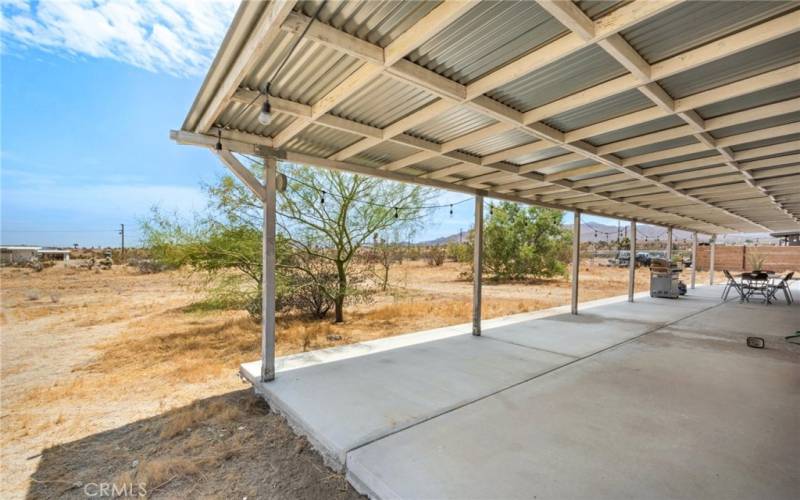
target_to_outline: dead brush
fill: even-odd
[[[160,439],[170,439],[186,431],[199,425],[226,425],[241,419],[245,416],[245,410],[238,405],[232,405],[223,401],[204,402],[200,401],[174,411],[163,424],[160,433]]]

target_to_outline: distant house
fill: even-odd
[[[785,232],[771,233],[771,237],[779,238],[779,245],[784,246],[800,246],[800,231],[789,231]]]
[[[21,264],[33,261],[60,261],[69,262],[70,250],[54,248],[44,248],[39,246],[21,245],[5,245],[0,247],[0,264],[4,265]]]
[[[49,248],[40,248],[37,252],[39,259],[43,261],[61,261],[68,262],[70,255],[70,250],[65,249]]]
[[[29,246],[25,245],[13,246],[5,245],[0,247],[0,261],[3,265],[23,263],[38,259],[38,252],[43,247],[35,246]]]

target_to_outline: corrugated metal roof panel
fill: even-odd
[[[614,171],[610,168],[604,171],[587,174],[576,176],[572,176],[567,179],[571,181],[576,181],[588,179],[593,178],[599,176],[607,175],[616,173],[618,172]]]
[[[244,103],[230,101],[221,115],[217,119],[216,124],[238,130],[268,137],[274,136],[295,120],[294,116],[281,113],[274,113],[273,118],[270,124],[266,126],[259,123],[257,119],[261,107],[255,105],[249,106]]]
[[[693,136],[686,136],[657,143],[621,151],[615,152],[614,155],[624,159],[639,155],[646,154],[662,150],[683,146],[694,144],[698,142]]]
[[[333,109],[331,113],[337,116],[380,128],[384,128],[394,122],[407,116],[415,111],[437,99],[434,95],[415,87],[387,76],[383,75],[372,84],[357,92]]]
[[[432,0],[428,1],[367,0],[359,1],[326,1],[316,17],[321,21],[343,31],[374,44],[384,47],[390,43],[414,24],[438,6],[441,2]],[[295,10],[302,11],[305,15],[312,16],[319,7],[319,1],[305,1],[299,3]]]
[[[391,142],[383,142],[358,154],[355,158],[375,166],[380,166],[412,155],[418,152],[417,149],[397,143]]]
[[[536,141],[531,135],[520,130],[515,129],[483,140],[475,143],[466,148],[461,149],[463,151],[476,156],[482,156]]]
[[[595,146],[600,146],[611,143],[675,127],[686,124],[683,120],[673,114],[665,117],[637,125],[594,136],[587,139],[587,142]]]
[[[594,20],[595,20],[606,15],[629,2],[629,0],[581,0],[574,3],[589,17]]]
[[[695,109],[702,118],[707,119],[722,115],[744,110],[777,102],[796,97],[800,97],[800,80],[770,88],[703,107]]]
[[[583,159],[544,168],[537,171],[546,175],[561,172],[568,170],[581,167],[592,165],[596,163],[595,161],[588,159]]]
[[[594,45],[583,49],[499,88],[489,94],[492,98],[517,110],[524,112],[625,74],[626,70],[600,47]]]
[[[295,152],[317,156],[326,157],[335,153],[361,139],[361,137],[357,135],[314,124],[307,127],[299,134],[291,140],[285,145],[285,149]]]
[[[715,150],[709,150],[700,152],[668,159],[664,160],[655,161],[642,163],[637,166],[644,168],[648,168],[665,165],[678,162],[714,156],[720,154]]]
[[[796,33],[719,60],[667,78],[659,81],[662,87],[674,98],[680,98],[772,70],[800,61],[800,33]]]
[[[482,2],[410,54],[408,59],[457,82],[465,84],[567,32],[566,28],[553,18],[534,2],[524,1],[494,1]]]
[[[424,161],[414,165],[417,168],[428,172],[441,169],[461,162],[452,158],[442,157],[436,157]]]
[[[711,135],[717,139],[730,136],[767,128],[796,122],[800,122],[800,112],[794,112],[772,117],[712,131]]]
[[[275,75],[283,57],[292,46],[288,45],[281,46],[280,58],[274,53],[266,52],[264,57],[255,64],[255,70],[246,76],[242,83],[245,87],[263,90],[267,82],[271,80],[270,93],[279,97],[306,104],[313,104],[335,88],[343,80],[364,64],[359,60],[334,49],[306,40],[302,40],[292,54],[278,75]],[[290,36],[283,36],[285,41]]]
[[[645,60],[652,64],[746,28],[797,6],[797,2],[787,1],[694,1],[681,4],[653,17],[649,20],[625,30],[621,34]]]
[[[800,134],[793,134],[789,135],[783,136],[738,145],[732,146],[731,149],[736,152],[777,144],[796,141],[800,141]]]
[[[600,100],[588,105],[557,115],[546,120],[546,124],[559,130],[566,132],[647,108],[652,107],[653,103],[636,89],[628,91]]]
[[[462,107],[458,107],[410,130],[409,134],[431,141],[439,143],[446,142],[494,123],[494,120],[474,111]]]
[[[553,147],[523,156],[512,158],[507,161],[517,165],[522,165],[558,156],[565,155],[566,151],[559,147]]]

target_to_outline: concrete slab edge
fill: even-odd
[[[284,372],[313,365],[337,361],[372,354],[389,350],[448,338],[459,335],[470,334],[472,330],[472,323],[465,323],[409,333],[356,343],[289,355],[276,358],[276,373]],[[571,306],[565,305],[541,310],[500,317],[483,321],[482,325],[484,329],[489,329],[537,319],[550,317],[569,312]],[[627,301],[627,295],[621,295],[587,302],[579,304],[582,310]],[[649,297],[649,292],[640,292],[635,295],[635,299]],[[242,365],[251,365],[260,364],[259,360]]]
[[[331,452],[334,448],[331,444],[317,438],[300,416],[294,412],[277,396],[269,392],[263,387],[264,383],[259,380],[260,374],[260,362],[258,371],[252,372],[244,367],[240,367],[240,376],[252,384],[254,392],[266,401],[271,411],[283,417],[295,434],[305,437],[311,445],[321,456],[325,465],[337,472],[342,473],[345,469],[344,459],[337,456],[335,452]],[[346,450],[344,455],[346,459]]]

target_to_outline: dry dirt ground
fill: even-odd
[[[120,491],[149,494],[153,498],[217,497],[232,498],[348,498],[358,496],[341,477],[323,466],[320,458],[236,378],[238,364],[259,357],[259,327],[240,311],[197,311],[187,307],[203,298],[197,277],[177,272],[144,275],[119,265],[110,271],[99,272],[57,266],[38,273],[24,269],[0,269],[0,350],[0,438],[2,471],[0,498],[85,497],[113,484]],[[471,283],[460,277],[464,266],[452,262],[435,268],[417,260],[394,267],[391,274],[392,288],[370,303],[352,307],[342,324],[288,317],[278,321],[277,350],[279,355],[466,322],[471,315]],[[484,317],[493,317],[568,304],[570,284],[562,278],[521,283],[487,283],[484,287]],[[627,269],[607,269],[587,263],[581,270],[581,301],[626,293]],[[637,290],[647,290],[648,272],[638,272]]]

